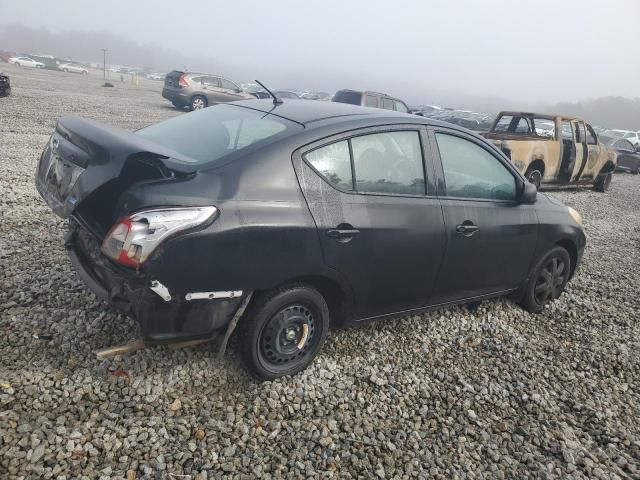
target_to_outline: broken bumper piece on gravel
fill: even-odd
[[[100,250],[100,245],[93,235],[73,221],[70,230],[65,240],[65,245],[74,268],[88,288],[100,298],[121,311],[136,318],[142,330],[142,341],[146,344],[179,343],[213,339],[220,335],[230,336],[228,329],[240,308],[246,306],[251,293],[237,290],[202,292],[171,292],[160,280],[150,278],[146,272],[120,267],[105,257]]]

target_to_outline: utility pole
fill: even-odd
[[[101,49],[103,52],[103,78],[106,82],[106,55],[107,49]]]

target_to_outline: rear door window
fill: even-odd
[[[394,110],[394,101],[389,98],[383,97],[382,100],[382,107],[383,109]]]
[[[353,191],[353,184],[351,164],[348,141],[344,140],[314,150],[305,154],[304,158],[328,183],[337,188],[344,191]]]
[[[211,76],[207,76],[202,78],[205,85],[213,87],[220,87],[220,79],[217,77]]]
[[[464,138],[443,133],[436,133],[437,144],[440,154],[445,180],[447,196],[469,198],[501,200],[515,200],[516,194],[516,181],[512,174],[496,157],[480,146]]]
[[[365,97],[365,105],[368,107],[378,108],[379,107],[378,98],[375,96],[367,94]]]
[[[416,195],[424,195],[426,190],[422,153],[419,135],[418,131],[395,131],[352,137],[351,143],[356,181],[356,191],[364,193],[374,193]]]

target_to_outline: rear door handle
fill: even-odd
[[[468,223],[464,223],[456,226],[456,232],[460,233],[467,237],[472,236],[475,232],[479,230],[479,227],[470,222]]]
[[[348,239],[353,237],[360,233],[360,230],[356,229],[330,229],[325,232],[328,237],[340,239]]]

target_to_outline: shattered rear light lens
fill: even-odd
[[[164,240],[179,233],[199,226],[214,218],[218,211],[213,205],[204,207],[181,207],[146,210],[123,218],[112,227],[103,241],[101,251],[108,257],[124,266],[135,267],[141,266]]]

